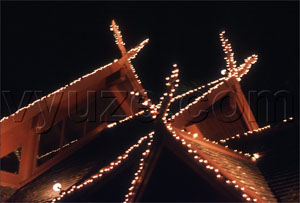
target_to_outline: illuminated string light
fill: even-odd
[[[19,109],[14,113],[6,117],[4,117],[0,120],[0,124],[1,123],[6,120],[12,117],[13,117],[23,111],[27,111],[26,110],[40,102],[45,101],[45,99],[50,97],[58,93],[62,92],[68,88],[69,86],[73,85],[90,76],[96,74],[96,73],[105,69],[108,67],[109,67],[114,63],[110,63],[106,65],[97,69],[96,69],[92,72],[83,76],[64,86],[51,93],[46,96],[44,96],[39,99],[38,99],[31,103],[26,106]]]
[[[119,26],[116,24],[114,20],[113,20],[111,25],[110,26],[110,31],[114,32],[115,42],[119,47],[123,55],[126,54],[125,43],[123,41],[122,35],[120,29],[119,31]]]
[[[240,136],[245,136],[257,134],[267,130],[271,129],[271,125],[265,125],[267,126],[256,128],[258,129],[250,130],[249,130],[245,132],[236,134],[236,135],[223,139],[220,139],[219,142],[223,144],[229,141],[234,139],[238,139],[242,137]],[[288,120],[291,121],[293,120],[293,117],[289,117],[288,119],[285,119],[281,122],[286,123]]]
[[[209,89],[209,90],[204,93],[200,96],[196,98],[193,102],[189,103],[188,105],[183,108],[179,110],[178,114],[175,114],[172,119],[173,120],[177,117],[182,114],[186,111],[192,106],[196,104],[202,100],[200,99],[203,99],[209,94],[213,91],[219,88],[219,86],[223,85],[224,83],[225,82],[221,82],[217,84],[210,88]]]
[[[169,130],[173,128],[172,127],[170,123],[167,124],[168,130],[172,133],[172,137],[179,141],[187,150],[187,153],[191,155],[197,162],[197,163],[202,164],[204,168],[210,171],[214,171],[216,174],[216,178],[222,180],[224,180],[227,184],[232,186],[234,188],[241,191],[241,195],[243,196],[243,194],[247,195],[247,198],[251,198],[246,201],[250,200],[257,201],[257,199],[255,198],[253,199],[244,192],[248,191],[247,188],[244,187],[239,184],[242,184],[237,182],[239,181],[227,179],[218,168],[213,167],[210,163],[199,155],[196,150],[192,150],[192,143],[188,143],[185,139],[180,138],[179,135],[177,135],[175,131]],[[252,190],[256,190],[256,188],[252,186],[250,186],[251,191]],[[180,133],[184,132],[187,133],[185,131],[180,130]]]
[[[173,102],[186,96],[194,93],[207,87],[220,82],[226,79],[226,77],[222,77],[222,78],[216,80],[208,83],[205,85],[203,85],[193,89],[181,94],[174,97],[171,102]]]
[[[136,56],[140,51],[149,41],[149,39],[146,39],[139,44],[139,45],[134,48],[132,48],[132,49],[128,51],[129,58],[127,59],[131,60],[135,58]],[[135,69],[134,72],[135,74]]]
[[[234,59],[234,53],[232,52],[232,48],[230,43],[228,43],[228,39],[227,39],[224,37],[225,31],[222,31],[220,34],[220,41],[221,39],[223,49],[226,55],[226,57],[224,59],[226,60],[226,64],[228,71],[228,76],[231,77],[232,73],[236,67],[236,61]]]
[[[96,69],[92,72],[85,75],[62,87],[51,93],[46,96],[41,97],[43,98],[38,99],[31,103],[26,106],[19,109],[14,113],[6,117],[3,117],[0,121],[0,123],[18,114],[22,111],[25,111],[32,106],[36,105],[37,103],[45,100],[45,99],[65,90],[70,86],[74,85],[84,79],[97,73],[98,72],[103,70],[109,67],[114,63],[115,63],[119,62],[115,58],[114,62],[110,63],[106,65]],[[131,63],[131,59],[134,59],[135,57],[139,52],[149,41],[149,39],[146,39],[137,46],[129,51],[126,56],[128,59],[129,65],[133,73],[139,84],[141,84],[141,81],[139,80],[135,70],[132,64]],[[113,20],[110,30],[114,32],[114,36],[116,40],[116,43],[119,47],[122,53],[125,54],[124,51],[126,52],[126,50],[124,46],[125,44],[123,41],[121,33],[119,30],[118,24],[117,26]],[[147,96],[147,92],[143,89],[143,92],[142,92],[144,96]],[[124,49],[122,49],[119,45],[120,43]]]
[[[239,151],[235,149],[229,149],[227,145],[226,147],[225,145],[225,148],[228,148],[228,150],[231,150],[231,151],[240,155],[242,155],[246,157],[246,158],[250,158],[252,161],[254,156],[251,156],[251,154],[242,152],[243,151]],[[207,138],[203,137],[202,139],[207,142],[209,142],[216,145],[219,145],[219,143],[215,141],[212,141]],[[181,131],[182,132],[180,133],[187,134],[186,136],[190,135],[193,133],[186,131]],[[195,132],[193,135],[193,138],[197,138],[198,136],[197,132],[196,134]],[[170,130],[170,127],[169,128]]]
[[[61,147],[51,151],[47,153],[37,157],[37,159],[41,159],[51,154],[59,151],[65,148],[78,141],[78,139],[76,139],[66,144]]]
[[[149,39],[147,39],[142,42],[137,46],[126,53],[125,44],[123,41],[123,39],[120,29],[119,31],[119,26],[116,24],[114,20],[113,19],[111,26],[110,25],[110,30],[114,32],[115,41],[121,51],[122,55],[127,55],[127,59],[129,63],[129,65],[134,75],[134,77],[138,83],[139,84],[141,84],[141,81],[136,73],[136,71],[132,64],[131,65],[131,60],[135,58],[137,54],[149,41]],[[143,89],[142,95],[147,96],[147,92]]]
[[[225,183],[229,184],[229,186],[232,182],[234,188],[240,190],[244,193],[245,187],[242,187],[237,184],[237,181],[233,180],[226,179],[225,177],[220,170],[220,169],[214,167],[205,159],[198,154],[197,155],[197,150],[192,150],[192,145],[191,143],[187,144],[187,141],[179,136],[180,135],[177,135],[176,131],[172,130],[172,127],[170,123],[166,124],[167,128],[171,133],[173,138],[182,144],[183,147],[186,148],[188,154],[190,154],[198,164],[203,165],[204,168],[215,173],[216,175],[214,176],[218,179],[225,181]],[[248,198],[250,198],[247,194],[243,193],[242,193],[242,196],[247,195],[247,199]]]
[[[271,125],[265,125],[267,126],[257,128],[257,129],[247,131],[243,133],[239,133],[233,136],[223,139],[219,140],[219,142],[224,144],[225,143],[230,140],[234,139],[238,139],[242,136],[247,136],[251,134],[260,133],[263,131],[267,130],[271,128]]]
[[[139,183],[141,179],[141,175],[143,171],[146,159],[150,152],[150,148],[153,140],[152,138],[149,143],[148,142],[147,147],[143,153],[142,151],[142,158],[140,159],[139,166],[138,170],[134,173],[134,177],[131,182],[131,186],[129,187],[128,192],[125,196],[124,203],[128,203],[131,200],[135,193],[136,185],[139,184]],[[151,132],[149,135],[153,136],[154,134],[154,132]]]
[[[257,62],[258,57],[257,55],[253,55],[245,59],[245,63],[240,65],[239,67],[236,67],[236,62],[234,59],[234,53],[232,52],[232,48],[230,43],[228,43],[228,39],[227,39],[224,37],[225,31],[222,31],[220,34],[220,40],[222,44],[223,49],[226,55],[225,59],[228,72],[228,78],[234,77],[238,80],[236,81],[241,81],[241,77],[248,73],[248,72],[251,67],[251,65]],[[222,70],[225,75],[225,73],[227,71],[224,71]]]
[[[130,120],[145,113],[145,110],[141,110],[143,111],[140,111],[134,114],[124,118],[125,119],[122,119],[116,122],[111,123],[106,126],[109,128],[111,128],[117,125],[118,124],[120,124]]]
[[[64,192],[59,196],[51,200],[53,201],[50,202],[55,202],[62,199],[63,197],[72,193],[75,191],[80,189],[84,187],[89,184],[98,179],[101,179],[105,173],[111,172],[114,169],[124,161],[127,160],[133,149],[134,150],[135,148],[139,148],[143,142],[147,139],[151,139],[150,140],[147,145],[148,147],[152,140],[154,132],[153,131],[147,135],[140,138],[137,142],[137,143],[128,148],[122,155],[118,156],[116,160],[111,162],[109,165],[99,170],[99,173],[93,175],[82,183],[78,185],[73,185],[71,188]]]
[[[231,180],[226,180],[218,168],[215,168],[209,164],[209,162],[197,154],[197,150],[193,150],[192,147],[191,143],[187,143],[187,141],[179,136],[173,128],[170,122],[164,121],[165,125],[167,129],[171,134],[174,139],[181,143],[184,148],[186,148],[188,154],[189,154],[200,164],[204,164],[206,169],[214,171],[216,174],[216,178],[219,179],[223,179],[227,182],[228,181],[234,183],[234,188],[239,189],[244,192],[245,187],[239,187],[235,180],[229,181]],[[217,86],[219,85],[223,85],[219,83],[219,84],[210,89],[207,94],[211,93],[211,91],[219,87]],[[193,134],[190,132],[186,132],[184,129],[179,132],[184,133],[185,133],[189,135]],[[198,97],[196,102],[199,102],[201,98],[203,98],[204,93],[202,96]],[[195,133],[191,136],[193,136],[193,138],[197,138],[198,134]],[[170,101],[167,106],[167,108],[166,112],[168,112],[168,110]],[[129,202],[129,198],[128,198],[124,200],[126,201],[124,202]],[[163,118],[166,118],[167,114],[168,113],[165,113]],[[218,144],[218,142],[213,141],[214,144]],[[189,104],[186,108],[184,109],[189,109]],[[204,138],[204,140],[209,141],[209,139]],[[172,95],[168,97],[172,99]],[[166,78],[167,81],[170,78]],[[167,82],[167,86],[171,86],[168,84]],[[194,104],[196,103],[192,103],[192,105]]]
[[[233,77],[237,78],[236,79],[236,80],[241,81],[241,77],[248,73],[249,70],[253,64],[257,62],[258,55],[253,55],[245,59],[245,63],[240,65],[239,67],[236,67],[236,62],[233,57],[234,54],[232,52],[231,44],[227,43],[228,41],[229,40],[224,38],[225,31],[224,31],[220,33],[220,37],[224,51],[226,55],[225,59],[227,64],[228,71],[228,76],[219,79],[207,84],[207,86],[220,82],[223,80],[228,80]],[[185,96],[193,93],[202,89],[206,87],[206,85],[204,85],[196,88],[173,98],[172,102]],[[223,73],[225,72],[222,69]]]
[[[184,110],[186,110],[191,106],[197,103],[205,96],[210,93],[214,90],[218,88],[219,86],[223,84],[224,83],[219,81],[223,80],[227,78],[220,78],[222,79],[218,80],[208,83],[209,86],[213,84],[217,84],[216,85],[212,87],[206,92],[202,95],[200,97],[196,98],[196,100],[185,107]],[[178,140],[181,138],[178,136],[177,137],[175,136],[174,135],[176,135],[175,131],[173,132],[171,132],[172,129],[171,124],[166,121],[167,113],[165,113],[162,119],[164,122],[168,130],[172,133],[173,133],[173,136],[174,137]],[[254,158],[248,153],[244,153],[241,151],[233,150],[233,152],[243,155],[248,158]],[[213,144],[217,144],[218,146],[218,142],[214,141],[210,141],[210,140],[204,137],[202,139]],[[171,94],[170,99],[171,99],[166,108],[167,108],[167,112],[169,111],[168,106],[169,108],[170,104],[173,100]],[[173,121],[176,115],[177,116],[181,113],[183,113],[183,111],[179,111],[179,113],[175,114],[172,118]],[[193,138],[197,138],[198,136],[199,135],[195,133],[194,135],[193,133]],[[165,85],[167,86],[171,86],[172,82],[169,82]],[[178,77],[179,68],[176,71],[176,77]],[[166,80],[169,81],[171,77],[167,77]],[[174,78],[174,76],[172,73],[171,78]],[[161,99],[161,103],[164,98],[163,96]],[[186,132],[184,133],[191,134],[191,132],[190,132]],[[185,144],[186,144],[184,140],[182,143]],[[163,93],[166,95],[168,95],[168,93]],[[191,153],[191,151],[188,152]],[[171,90],[173,90],[172,88]],[[170,119],[169,121],[171,121]],[[227,146],[226,148],[228,148]],[[177,68],[177,65],[176,66]]]

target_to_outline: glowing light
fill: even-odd
[[[134,150],[134,148],[139,148],[140,146],[145,140],[150,138],[149,142],[148,142],[147,146],[150,147],[153,139],[151,139],[153,137],[154,131],[152,131],[146,136],[141,137],[137,142],[137,143],[128,148],[123,155],[118,156],[116,160],[112,162],[107,166],[99,170],[99,173],[97,174],[92,175],[91,177],[87,179],[82,183],[76,186],[77,185],[73,185],[69,190],[62,194],[58,197],[53,199],[52,202],[54,202],[61,199],[62,198],[66,195],[68,195],[76,190],[80,189],[93,182],[94,180],[99,179],[106,173],[114,169],[125,160],[128,159],[129,155],[130,155],[132,150]],[[150,146],[149,144],[150,142]]]
[[[225,143],[231,139],[240,138],[241,136],[239,135],[249,136],[247,135],[252,134],[260,132],[267,130],[271,128],[271,125],[265,125],[267,126],[257,128],[257,129],[247,131],[243,133],[234,135],[234,136],[219,140],[219,142],[224,143]]]
[[[254,158],[256,159],[260,158],[260,155],[258,153],[254,153],[256,154],[253,154]]]
[[[53,188],[54,191],[59,192],[61,190],[62,186],[60,183],[55,183],[52,188]]]
[[[221,72],[222,75],[226,75],[227,71],[226,69],[222,69]]]

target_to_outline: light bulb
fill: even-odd
[[[222,75],[226,75],[226,71],[227,73],[226,69],[222,69],[221,72]]]
[[[55,183],[53,186],[53,190],[57,192],[61,190],[62,186],[60,183]]]

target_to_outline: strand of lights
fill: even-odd
[[[134,75],[134,76],[138,83],[139,84],[141,85],[142,83],[137,74],[136,75],[136,70],[135,69],[131,63],[130,59],[129,61],[128,59],[130,67]],[[147,93],[143,88],[143,90],[142,94],[147,97]]]
[[[237,71],[236,66],[236,61],[234,59],[234,53],[232,52],[232,48],[230,43],[228,43],[228,39],[227,39],[224,37],[225,31],[222,31],[220,34],[220,39],[222,43],[222,47],[224,47],[224,49],[223,49],[226,55],[226,57],[224,58],[226,61],[226,66],[228,70],[228,76],[231,77],[233,71]]]
[[[242,135],[247,136],[254,133],[259,133],[266,130],[271,128],[271,125],[267,125],[263,127],[260,127],[254,130],[250,130],[240,134],[237,134],[231,137],[227,137],[229,138],[219,140],[221,144],[222,143],[225,143],[230,140],[237,139],[239,139]]]
[[[81,80],[93,75],[100,71],[101,71],[108,67],[112,65],[113,64],[112,62],[96,69],[92,72],[82,76],[82,77],[79,78],[68,84],[47,95],[42,97],[43,98],[38,99],[31,103],[26,106],[19,109],[14,113],[8,116],[4,117],[0,120],[0,123],[4,122],[3,121],[8,119],[16,115],[22,111],[24,111],[37,103],[42,101],[51,96],[63,91],[68,87],[73,85],[81,81]],[[131,60],[132,59],[135,58],[135,57],[142,48],[148,43],[149,39],[146,39],[136,47],[132,49],[128,52]],[[115,24],[116,28],[120,35],[119,38],[115,33],[114,36],[115,36],[117,45],[119,44],[118,40],[122,41],[122,45],[126,45],[125,44],[122,40],[122,36],[120,31],[118,29],[118,25]],[[134,68],[130,62],[130,66],[134,74],[136,72]],[[135,78],[137,78],[138,79],[138,83],[141,84],[141,81],[138,78],[137,74],[135,74]],[[113,29],[112,24],[110,29],[113,31]],[[146,95],[147,95],[146,91],[142,92]],[[119,61],[117,60],[113,61],[115,62]],[[113,23],[114,25],[114,20]]]
[[[202,158],[198,155],[196,150],[192,150],[191,148],[191,144],[187,144],[187,142],[183,138],[181,139],[179,135],[177,135],[175,130],[173,130],[173,127],[172,127],[170,122],[164,121],[165,125],[167,129],[172,135],[176,140],[180,141],[183,146],[187,148],[187,152],[191,154],[193,154],[194,159],[195,159],[199,162],[197,163],[202,163],[206,164],[206,167],[205,168],[209,170],[213,170],[216,174],[216,178],[221,179],[223,178],[225,180],[219,170],[220,169],[215,168],[214,170],[214,167],[208,164],[208,161]],[[217,89],[221,84],[222,86],[223,82],[218,83],[218,84],[211,88],[205,93],[201,96],[197,98],[194,102],[188,105],[188,106],[184,108],[187,109],[192,105],[196,103],[205,96],[210,93],[211,93],[212,90]],[[237,183],[233,186],[237,189],[241,189],[242,193],[242,195],[244,198],[245,196],[247,201],[252,201],[256,202],[258,200],[250,198],[247,194],[243,192],[245,188],[244,187],[240,187]],[[226,182],[227,184],[229,180],[229,182],[236,183],[236,181],[234,180],[232,181],[228,179]],[[199,136],[195,134],[194,133],[193,137],[196,138]],[[163,118],[166,118],[167,114],[165,114]],[[214,144],[218,144],[218,143],[213,141]],[[245,156],[249,156],[251,155],[245,154]],[[167,83],[166,85],[168,86],[171,85]],[[172,119],[174,119],[174,116],[172,116]],[[209,141],[207,138],[206,141]],[[191,134],[190,132],[187,133]],[[168,108],[167,111],[169,110]],[[233,151],[236,152],[238,151]]]
[[[39,99],[38,99],[31,103],[26,106],[19,109],[14,113],[6,117],[3,117],[0,121],[1,124],[4,120],[10,119],[9,118],[14,116],[21,112],[26,110],[32,106],[33,106],[39,102],[43,101],[47,98],[51,97],[51,96],[64,91],[67,87],[71,86],[79,82],[83,79],[95,74],[98,72],[103,70],[108,67],[112,65],[112,63],[108,63],[110,64],[106,64],[106,65],[94,70],[94,71],[81,77],[66,85],[49,94],[46,96],[44,96]]]
[[[124,203],[128,203],[134,197],[136,186],[141,180],[141,175],[144,168],[145,162],[146,159],[150,152],[150,148],[153,141],[153,139],[152,138],[148,143],[146,148],[144,152],[142,152],[142,157],[139,162],[139,166],[138,170],[134,173],[134,177],[131,182],[131,186],[129,187],[128,192],[125,196],[125,198]],[[152,132],[148,135],[151,136],[153,138],[154,132]]]
[[[143,111],[138,112],[133,115],[131,115],[125,118],[113,123],[108,124],[107,127],[110,128],[111,128],[117,125],[118,124],[120,124],[130,120],[145,113],[145,110],[141,110]]]
[[[171,133],[173,137],[174,138],[183,145],[184,148],[186,148],[188,154],[189,154],[196,160],[198,164],[205,166],[206,169],[215,173],[217,179],[219,179],[225,181],[225,183],[230,184],[232,183],[235,189],[237,189],[241,190],[242,196],[243,197],[248,201],[252,201],[256,202],[258,200],[255,198],[248,197],[250,196],[244,192],[245,188],[238,184],[236,180],[232,180],[225,178],[218,168],[216,168],[209,164],[209,162],[205,159],[197,154],[197,150],[193,150],[192,148],[192,144],[187,142],[184,138],[181,139],[179,135],[176,134],[176,131],[173,130],[170,123],[168,125],[167,123],[167,128]]]
[[[141,81],[136,73],[136,71],[132,64],[131,65],[131,60],[134,59],[139,52],[149,41],[149,39],[146,39],[137,46],[136,47],[131,49],[128,53],[128,59],[129,65],[138,83],[141,84]],[[124,44],[123,39],[120,29],[119,31],[119,26],[116,24],[114,20],[113,19],[111,26],[110,25],[110,30],[114,32],[115,42],[118,46],[121,51],[121,52],[124,56],[126,54],[125,43]],[[145,90],[143,90],[143,93],[146,97],[147,95],[147,94]]]
[[[241,155],[246,156],[244,157],[249,158],[253,161],[254,161],[256,160],[254,155],[252,156],[250,155],[252,154],[250,154],[246,152],[246,153],[242,151],[238,151],[237,149],[231,149],[233,152],[238,154]],[[220,145],[221,146],[218,142],[214,141],[211,141],[207,138],[203,137],[203,140],[211,143],[216,145]],[[228,148],[229,148],[227,144],[226,146],[223,147]]]
[[[128,60],[131,60],[135,58],[136,56],[140,51],[149,41],[148,37],[147,39],[146,39],[139,44],[139,45],[134,48],[133,48],[130,50],[128,52],[129,57]]]
[[[150,108],[150,113],[152,114],[152,118],[155,119],[159,113],[159,111],[165,98],[165,97],[169,97],[170,99],[166,107],[167,112],[164,113],[162,118],[165,124],[167,121],[167,119],[166,118],[168,114],[169,109],[168,108],[172,102],[171,102],[173,95],[175,91],[175,87],[178,87],[179,79],[177,79],[179,71],[178,67],[177,69],[177,64],[173,64],[173,68],[175,68],[172,72],[171,76],[166,78],[167,83],[165,85],[168,87],[170,87],[170,92],[165,92],[162,97],[160,97],[159,103],[155,105],[154,104],[150,104],[149,100],[144,102],[147,102],[143,105],[148,105]],[[131,93],[134,94],[134,92]]]
[[[254,158],[255,158],[254,154],[252,157],[251,154],[242,152],[243,151],[239,151],[235,149],[231,149],[233,152],[238,154],[241,155],[245,156],[247,158],[251,158],[252,161],[256,161],[255,160]],[[196,133],[192,134],[191,132],[187,131],[186,131],[182,129],[181,132],[185,133],[189,136],[192,136],[195,140],[198,136],[198,134]],[[218,143],[220,142],[214,141],[212,141],[207,138],[204,137],[201,139],[207,142],[209,142],[216,145],[219,145],[222,146]],[[167,127],[170,131],[170,125],[169,125]],[[226,148],[228,148],[228,146],[223,146]],[[177,138],[180,139],[180,138],[181,137]],[[171,128],[172,130],[172,127]]]
[[[249,57],[244,60],[245,62],[238,67],[238,70],[232,75],[239,81],[241,81],[241,77],[242,77],[248,73],[252,65],[256,63],[258,58],[258,55],[253,54],[253,55]]]
[[[255,54],[245,59],[245,63],[241,64],[237,69],[236,65],[236,61],[234,59],[234,53],[232,52],[232,48],[230,43],[228,43],[228,39],[227,39],[224,37],[225,31],[224,31],[220,33],[220,39],[224,48],[225,49],[223,49],[226,55],[226,57],[224,58],[226,61],[226,65],[228,72],[228,79],[232,77],[234,77],[238,80],[236,81],[241,81],[241,77],[242,77],[246,74],[247,74],[252,65],[253,64],[257,62],[258,56],[256,55]]]
[[[60,147],[49,152],[37,157],[37,159],[41,159],[51,154],[59,151],[65,148],[78,141],[78,139],[76,139],[66,144],[61,147]]]
[[[188,95],[189,95],[195,92],[212,85],[220,82],[224,80],[228,81],[231,77],[235,77],[238,81],[241,81],[241,77],[242,77],[248,73],[252,65],[256,63],[258,58],[258,55],[253,55],[245,59],[245,63],[241,64],[237,69],[235,66],[234,70],[236,71],[231,71],[228,77],[223,77],[211,82],[188,91],[182,94],[178,95],[172,99],[172,103],[173,102],[176,100],[180,99],[185,96]]]
[[[237,134],[231,137],[227,137],[229,138],[219,140],[219,142],[224,144],[225,143],[230,140],[237,139],[238,139],[242,136],[247,136],[253,134],[260,133],[266,130],[271,129],[271,125],[265,125],[267,126],[257,128],[257,129],[246,131],[247,132]],[[288,120],[291,121],[293,120],[293,117],[289,117],[288,119],[285,119],[281,122],[286,123]]]
[[[171,120],[173,120],[178,116],[183,113],[187,110],[193,105],[197,104],[200,100],[204,98],[213,91],[217,89],[220,86],[224,84],[224,82],[221,82],[217,84],[212,87],[207,91],[200,96],[196,98],[193,102],[190,103],[185,107],[179,110],[179,112],[178,112],[174,115],[172,115]]]
[[[233,73],[235,74],[229,74],[229,76],[227,77],[220,78],[219,80],[215,80],[213,84],[217,83],[215,86],[211,87],[208,91],[204,93],[200,96],[196,98],[193,102],[189,104],[178,112],[175,115],[174,114],[170,120],[174,120],[174,119],[185,111],[189,109],[190,107],[191,106],[197,103],[206,96],[225,82],[223,80],[227,81],[232,77],[236,77],[237,80],[240,81],[242,76],[248,73],[249,69],[250,69],[252,64],[254,64],[257,60],[257,55],[252,55],[254,56],[248,57],[245,61],[245,63],[240,66],[239,69],[234,68],[237,70]],[[206,86],[201,86],[199,87],[182,94],[184,96],[191,94],[198,89],[201,89],[205,87]],[[178,99],[183,97],[180,95],[177,96],[179,97],[175,99]],[[174,99],[170,102],[174,102],[175,101]]]
[[[164,122],[168,130],[173,134],[176,131],[172,132],[172,131],[173,127],[172,129],[171,124],[167,122],[166,118],[168,115],[168,113],[167,113],[169,109],[168,108],[170,105],[172,101],[172,98],[173,94],[169,94],[170,100],[170,101],[167,106],[167,110],[163,116],[162,119]],[[233,150],[233,152],[241,154],[249,158],[250,156],[253,161],[256,160],[254,155],[252,158],[251,155],[248,153],[244,153],[241,151]],[[177,83],[178,82],[180,81],[176,80],[177,79],[179,71],[177,68],[176,70],[172,71],[171,79],[174,78]],[[219,145],[218,142],[212,141],[204,137],[202,139],[213,144]],[[170,81],[171,82],[166,83],[166,86],[172,86],[174,82]],[[171,88],[171,92],[174,92],[177,84],[175,82],[174,87]],[[208,84],[209,86],[218,82],[220,81],[216,80]],[[218,85],[223,85],[219,83],[218,84],[211,88],[211,90],[212,90],[218,87]],[[193,138],[199,137],[197,133],[193,134]],[[162,101],[165,99],[162,96],[160,100],[162,104]],[[168,82],[170,79],[168,76],[166,79]],[[174,63],[174,68],[177,67],[176,63],[175,65]],[[189,136],[191,133],[191,132],[187,132]],[[210,89],[209,91],[208,89],[208,93],[211,93]],[[179,135],[176,139],[180,139]],[[164,96],[167,96],[167,93],[165,93]],[[205,97],[205,92],[202,96],[204,95]],[[186,108],[188,109],[189,107],[187,106]],[[183,132],[185,131],[183,130],[182,130]],[[228,148],[228,146],[225,147]],[[221,83],[223,83],[222,81]]]
[[[154,118],[156,115],[161,108],[163,104],[164,100],[165,102],[168,97],[169,100],[165,107],[166,111],[161,113],[163,113],[162,119],[165,125],[167,124],[167,119],[166,119],[168,115],[169,107],[171,103],[172,98],[175,91],[175,87],[178,87],[179,79],[178,80],[179,69],[177,68],[177,64],[173,64],[173,67],[176,68],[172,72],[171,76],[166,78],[167,84],[166,82],[166,86],[169,87],[169,93],[167,87],[167,90],[160,99],[159,104],[150,106],[151,112]],[[124,203],[128,203],[128,202],[132,201],[132,197],[134,194],[135,187],[139,180],[140,180],[142,171],[144,167],[145,157],[146,156],[150,153],[150,149],[148,148],[143,154],[144,157],[140,159],[139,169],[138,169],[134,175],[135,176],[131,183],[131,187],[128,189],[128,193],[125,196],[125,198]]]
[[[178,87],[178,84],[180,80],[178,78],[179,73],[179,69],[177,68],[177,64],[173,64],[173,68],[175,68],[172,72],[171,76],[166,78],[167,81],[166,86],[169,87],[169,93],[167,93],[167,92],[163,94],[164,96],[160,98],[160,102],[161,106],[164,100],[164,97],[168,97],[169,99],[168,103],[166,105],[166,110],[163,114],[162,121],[163,119],[164,124],[167,124],[167,119],[169,108],[172,102],[173,94],[175,92],[175,88]]]
[[[73,192],[82,188],[98,179],[98,180],[102,178],[101,177],[107,173],[112,171],[113,170],[119,165],[127,159],[132,151],[133,150],[136,148],[139,148],[144,141],[149,138],[150,138],[150,140],[147,145],[148,147],[150,142],[152,142],[153,134],[155,132],[152,132],[147,135],[140,138],[137,143],[133,145],[125,151],[122,155],[118,156],[116,160],[111,162],[109,165],[99,170],[99,173],[93,175],[82,183],[78,185],[74,185],[69,189],[68,190],[61,193],[61,195],[55,198],[51,201],[52,203],[61,200],[64,196],[68,195]]]
[[[223,77],[221,78],[216,80],[208,83],[205,85],[203,85],[188,91],[182,94],[178,95],[173,98],[171,102],[174,102],[176,100],[181,99],[181,98],[194,93],[195,92],[196,92],[207,87],[222,81],[226,79],[227,78]]]
[[[122,35],[120,29],[119,31],[119,26],[116,24],[114,20],[113,20],[111,25],[110,26],[110,31],[114,32],[115,42],[117,44],[121,50],[122,54],[125,54],[126,53],[125,46],[124,48],[125,44],[123,41]],[[118,45],[123,45],[121,46]]]

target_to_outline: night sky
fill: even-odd
[[[226,35],[232,44],[236,59],[239,65],[247,57],[253,54],[259,54],[258,61],[241,83],[245,93],[249,90],[267,90],[276,91],[284,89],[292,92],[298,101],[299,51],[299,29],[298,2],[268,2],[264,3],[236,2],[191,2],[187,3],[179,2],[150,2],[146,3],[128,2],[121,3],[91,2],[87,3],[77,2],[67,2],[63,3],[53,2],[2,2],[2,75],[1,82],[3,90],[10,90],[17,93],[26,90],[42,90],[47,94],[83,75],[120,57],[120,53],[109,30],[110,21],[114,18],[120,27],[128,50],[146,38],[151,40],[133,62],[145,88],[155,95],[159,96],[163,88],[163,78],[169,75],[172,63],[177,63],[180,68],[180,78],[183,83],[196,82],[200,84],[204,84],[220,77],[220,70],[225,67],[224,55],[219,38],[219,33],[223,30],[227,31]]]
[[[2,2],[1,19],[1,85],[2,90],[11,90],[19,101],[24,90],[41,90],[47,94],[87,73],[91,72],[98,67],[106,64],[121,56],[120,52],[114,42],[113,33],[109,31],[110,20],[115,19],[120,28],[128,50],[147,38],[151,40],[133,61],[135,67],[145,89],[158,98],[162,92],[164,85],[164,78],[170,74],[172,64],[177,63],[180,69],[179,77],[184,84],[193,87],[190,83],[205,84],[222,76],[219,71],[225,67],[224,55],[219,38],[219,33],[224,30],[232,45],[238,65],[246,58],[254,53],[259,55],[258,61],[244,78],[241,83],[245,96],[251,90],[269,90],[273,92],[281,90],[288,90],[294,98],[294,108],[293,115],[298,123],[299,101],[299,2],[293,2],[140,2],[67,2],[63,3],[55,2]],[[2,104],[2,116],[8,115],[7,108]],[[292,131],[296,136],[298,132]]]

